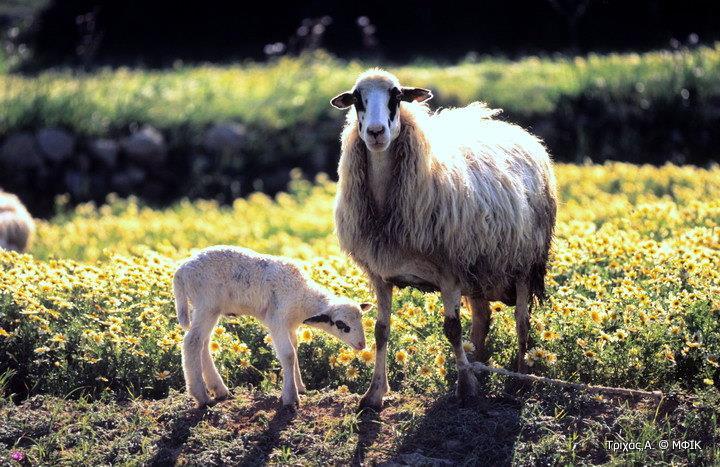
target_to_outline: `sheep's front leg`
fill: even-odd
[[[291,342],[296,354],[295,362],[294,367],[294,374],[295,380],[298,390],[299,394],[303,394],[306,392],[306,388],[303,382],[299,366],[299,362],[297,340],[296,330],[292,330],[289,334]]]
[[[478,391],[478,384],[477,379],[471,369],[465,352],[462,345],[462,331],[460,319],[460,308],[461,292],[457,289],[454,288],[441,290],[444,309],[444,323],[443,327],[445,335],[453,347],[458,373],[457,389],[456,394],[462,405],[468,402],[477,395]]]
[[[294,407],[299,406],[299,399],[298,390],[295,379],[295,370],[297,357],[295,349],[292,344],[290,334],[287,329],[272,331],[272,338],[275,349],[283,371],[283,380],[282,401],[284,406]]]
[[[211,399],[207,393],[203,377],[203,346],[207,346],[207,341],[212,330],[218,318],[213,319],[208,317],[204,310],[196,309],[194,315],[190,330],[185,335],[183,340],[182,359],[184,376],[188,393],[197,401],[198,406],[202,407],[210,403]]]
[[[523,282],[518,282],[516,286],[516,291],[517,295],[516,300],[515,315],[517,336],[518,340],[518,351],[517,362],[518,372],[523,373],[527,373],[528,368],[525,359],[529,337],[530,314],[529,303],[530,299],[527,285]]]
[[[472,297],[468,297],[468,301],[472,314],[472,325],[470,335],[471,341],[475,348],[475,360],[486,362],[489,357],[487,350],[487,336],[490,330],[491,314],[490,306],[487,300]]]
[[[392,285],[384,281],[378,276],[372,276],[371,280],[377,296],[378,313],[375,325],[375,333],[376,354],[374,371],[370,386],[360,402],[360,409],[366,408],[378,411],[382,408],[382,400],[384,396],[389,390],[386,365],[387,357],[387,347],[390,330],[390,316],[392,309]]]

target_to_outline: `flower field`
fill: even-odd
[[[341,294],[363,301],[374,300],[364,276],[339,250],[331,222],[335,184],[320,176],[313,184],[296,174],[289,190],[273,199],[258,193],[224,208],[210,202],[183,202],[163,211],[140,206],[134,200],[109,199],[105,206],[83,205],[40,224],[31,254],[0,253],[0,352],[3,356],[0,373],[13,372],[6,389],[21,393],[75,394],[164,397],[170,388],[183,389],[179,344],[183,336],[175,318],[170,284],[175,262],[195,249],[214,244],[237,244],[265,252],[300,259],[314,279]],[[712,390],[720,381],[720,170],[670,166],[659,168],[614,163],[601,166],[558,165],[557,170],[561,200],[547,302],[533,311],[530,362],[535,373],[568,380],[649,389]],[[421,392],[445,390],[455,377],[450,348],[442,332],[442,311],[438,296],[407,289],[394,293],[389,373],[394,390]],[[279,385],[279,367],[262,326],[250,319],[225,320],[215,331],[212,350],[230,387],[246,384],[268,389]],[[308,388],[337,387],[339,391],[362,392],[368,384],[374,358],[372,348],[358,353],[314,329],[300,328],[300,361]],[[512,310],[498,303],[493,305],[492,345],[494,365],[510,366],[516,349]],[[372,311],[363,322],[372,343]],[[470,315],[463,309],[467,333]]]

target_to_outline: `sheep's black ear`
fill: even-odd
[[[318,314],[304,320],[303,323],[307,324],[314,323],[332,322],[331,318],[326,314]]]
[[[362,312],[365,312],[369,310],[373,307],[373,303],[369,303],[365,302],[367,303],[362,303],[360,304],[360,308]]]
[[[422,102],[430,99],[434,96],[430,90],[422,88],[402,87],[401,90],[401,100],[408,102]]]
[[[349,107],[354,104],[355,98],[353,94],[349,92],[345,92],[335,97],[330,101],[331,105],[339,109],[345,109]]]

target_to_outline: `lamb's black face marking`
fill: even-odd
[[[395,116],[400,104],[402,96],[402,92],[396,87],[394,87],[389,90],[390,96],[388,103],[388,108],[390,113],[389,115],[388,126],[395,118]]]
[[[351,329],[344,321],[340,320],[339,320],[335,322],[335,326],[337,326],[339,330],[346,332],[344,333],[349,333]]]
[[[324,314],[319,314],[321,315],[316,315],[304,320],[303,323],[323,323],[328,322],[331,326],[335,323],[333,321],[328,315]]]

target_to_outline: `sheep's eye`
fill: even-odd
[[[365,111],[365,107],[363,102],[361,93],[357,90],[353,91],[354,103],[357,111]]]
[[[392,88],[390,91],[390,98],[388,102],[388,108],[390,113],[389,118],[390,122],[394,120],[398,108],[400,104],[402,93],[398,88]]]

